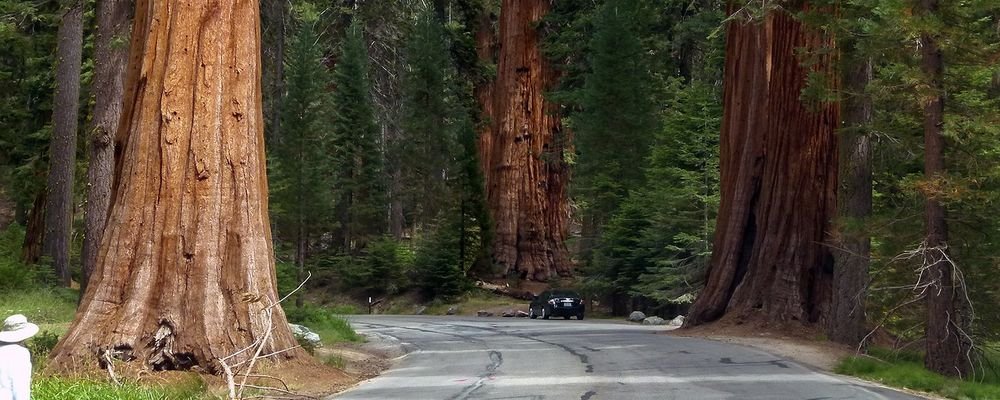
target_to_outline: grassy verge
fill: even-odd
[[[982,377],[974,381],[946,377],[929,371],[924,368],[921,354],[900,352],[877,348],[872,348],[867,356],[854,356],[846,358],[836,367],[835,372],[859,377],[878,382],[891,386],[938,394],[947,398],[964,400],[989,399],[1000,399],[1000,363],[1000,355],[995,350],[988,354],[984,364],[986,370]]]
[[[514,299],[504,296],[497,295],[485,290],[479,289],[474,289],[451,302],[446,302],[436,301],[429,304],[425,313],[431,315],[445,315],[447,311],[450,307],[456,307],[460,314],[465,314],[474,313],[479,310],[503,307],[509,308],[513,310],[518,310],[527,311],[529,301]],[[397,313],[405,314],[412,313],[412,310],[399,310]],[[390,314],[396,310],[388,310]]]
[[[200,379],[193,378],[158,386],[141,385],[134,383],[126,383],[122,385],[99,381],[48,377],[42,377],[34,380],[32,386],[32,399],[39,400],[60,400],[64,399],[87,400],[104,400],[108,399],[125,400],[174,400],[197,399],[214,399],[219,398],[209,394],[205,385]]]
[[[341,308],[333,309],[305,304],[303,307],[286,307],[285,311],[289,322],[302,325],[317,333],[325,346],[333,345],[346,342],[361,342],[365,339],[355,332],[347,320],[337,315],[341,311],[357,311]]]

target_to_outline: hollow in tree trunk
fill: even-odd
[[[95,63],[92,90],[94,94],[93,122],[88,135],[90,142],[88,167],[87,200],[85,207],[85,232],[82,255],[81,293],[84,293],[95,262],[100,240],[104,230],[111,200],[111,191],[114,169],[114,139],[121,116],[125,67],[129,49],[117,43],[128,39],[131,3],[125,0],[98,0],[97,5],[97,19],[98,29],[95,45]]]
[[[832,259],[826,236],[835,213],[837,176],[837,142],[835,132],[839,123],[839,106],[835,103],[806,102],[800,97],[810,72],[827,75],[833,83],[829,53],[817,52],[819,59],[807,70],[798,55],[800,50],[832,46],[830,39],[810,31],[790,14],[796,10],[774,10],[761,21],[731,21],[728,25],[724,79],[724,111],[720,153],[721,173],[721,202],[711,261],[705,287],[692,307],[687,324],[703,324],[726,316],[768,324],[819,322],[825,315],[830,293]]]
[[[53,351],[49,365],[58,370],[96,368],[104,354],[154,370],[183,370],[197,366],[208,372],[220,372],[218,360],[263,339],[263,355],[297,346],[279,306],[268,319],[264,310],[278,300],[269,219],[261,103],[258,2],[254,1],[226,2],[184,2],[177,0],[138,0],[127,73],[121,159],[117,164],[111,211],[91,281],[72,326]],[[274,362],[304,357],[301,348],[270,357]],[[230,361],[236,364],[252,356],[246,351]]]
[[[524,279],[543,281],[556,274],[567,277],[571,272],[565,242],[567,203],[565,188],[567,171],[563,158],[564,144],[557,110],[543,96],[554,81],[555,73],[541,54],[541,41],[538,26],[550,7],[548,0],[503,0],[500,19],[498,76],[494,90],[493,124],[488,168],[486,172],[488,202],[494,224],[493,259],[505,275],[516,275]]]
[[[57,39],[56,87],[53,108],[53,133],[50,145],[49,174],[48,172],[45,220],[45,233],[43,239],[43,254],[51,257],[56,274],[61,284],[68,287],[71,283],[70,260],[70,252],[73,212],[73,190],[79,106],[80,78],[82,57],[83,13],[83,0],[75,0],[67,5],[58,28]]]

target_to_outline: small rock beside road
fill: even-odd
[[[631,322],[642,322],[646,317],[646,316],[643,312],[639,311],[634,311],[629,315],[630,316],[626,319]]]
[[[494,316],[494,313],[488,311],[482,310],[481,310],[477,312],[477,316],[480,317],[490,317]]]
[[[515,315],[516,315],[514,311],[510,309],[503,311],[501,314],[502,317],[515,317]]]
[[[671,320],[669,323],[670,326],[675,326],[679,327],[682,326],[685,320],[685,316],[681,315],[678,315],[678,316]]]
[[[451,307],[449,307],[446,312],[446,315],[453,315],[457,314],[458,310],[458,308],[453,306]]]
[[[320,336],[306,327],[301,325],[289,323],[289,325],[294,337],[298,340],[304,341],[313,347],[318,348],[323,346]]]
[[[668,322],[662,318],[655,316],[651,316],[653,317],[648,317],[642,320],[642,324],[645,325],[664,325]]]

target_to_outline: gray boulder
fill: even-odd
[[[446,312],[446,315],[453,315],[457,314],[458,310],[458,308],[453,306],[451,307],[449,307]]]
[[[494,316],[494,313],[483,310],[481,310],[477,312],[477,316],[480,317],[490,317]]]
[[[643,312],[639,311],[634,311],[629,315],[630,316],[626,319],[631,322],[642,322],[646,317],[646,316]]]
[[[679,327],[682,326],[685,320],[685,316],[681,315],[678,315],[678,316],[671,320],[669,323],[670,326],[675,326]]]
[[[648,317],[642,320],[642,324],[645,325],[664,325],[668,322],[662,318],[655,316],[651,316],[653,317]]]
[[[514,311],[510,309],[503,311],[501,315],[503,317],[515,317],[515,315],[516,315]]]
[[[305,326],[289,323],[289,326],[292,332],[294,337],[298,340],[305,342],[313,347],[323,347],[320,336]]]

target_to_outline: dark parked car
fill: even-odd
[[[575,292],[568,290],[553,289],[544,292],[534,298],[529,307],[529,317],[534,319],[540,316],[544,319],[548,319],[552,316],[561,316],[568,320],[574,316],[580,320],[584,319],[585,306],[583,301],[579,295]]]

